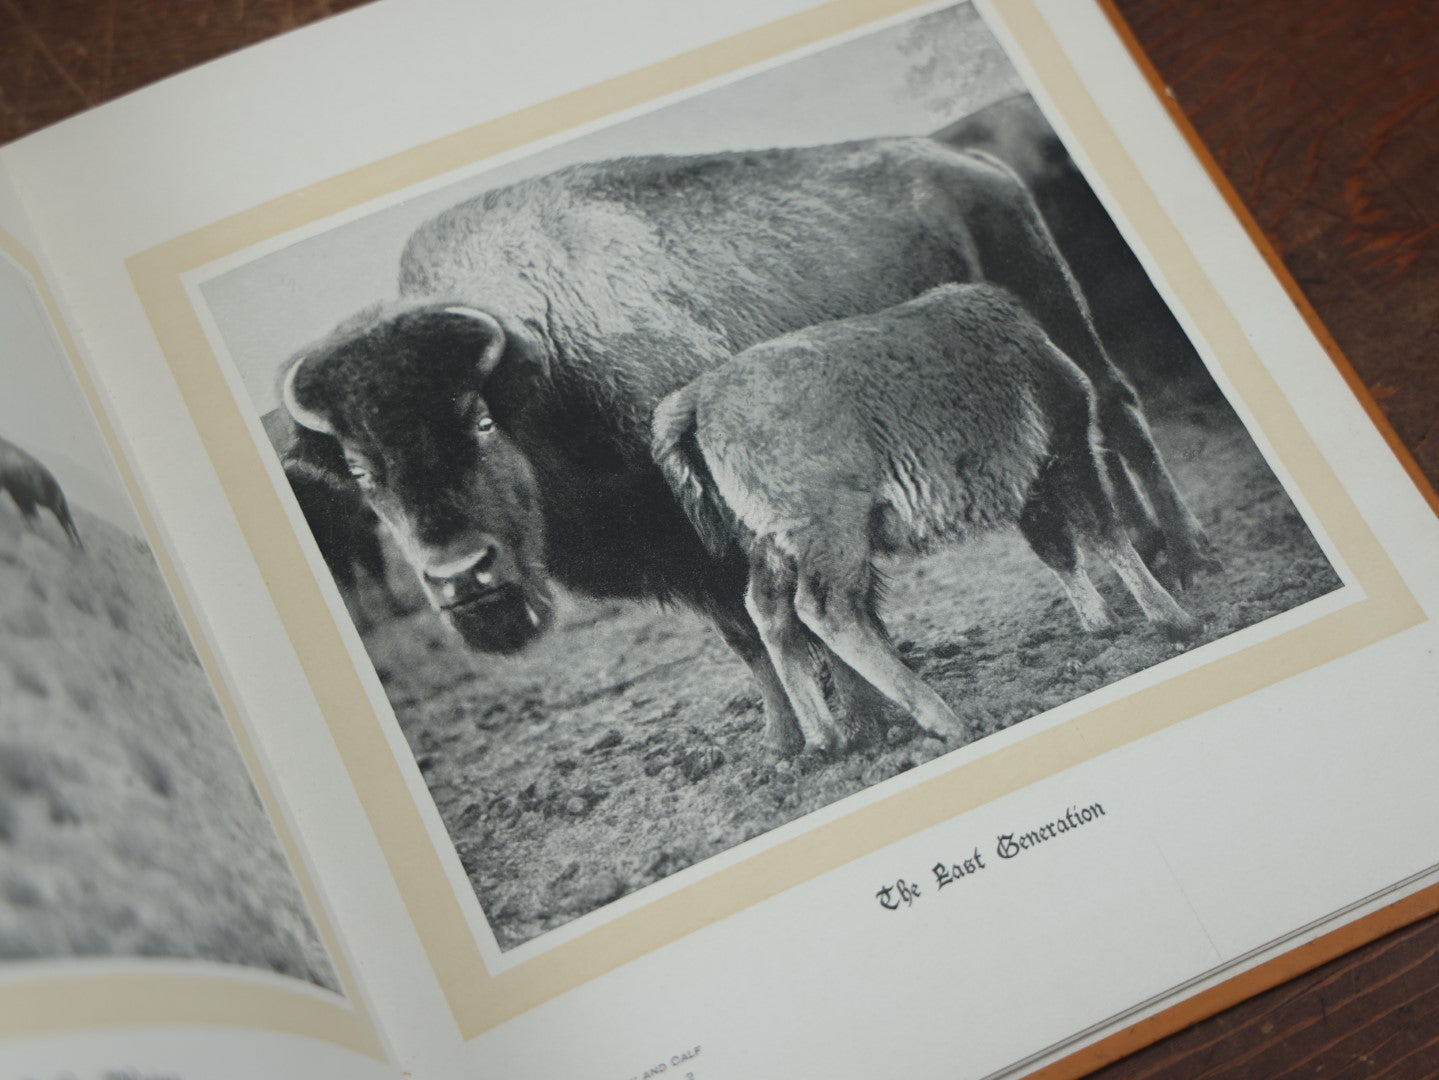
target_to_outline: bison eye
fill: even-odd
[[[493,418],[487,415],[480,418],[476,423],[476,430],[481,433],[487,433],[493,430],[495,426]]]
[[[364,463],[351,459],[347,459],[347,465],[349,473],[363,489],[368,490],[374,486],[374,479],[371,470]]]

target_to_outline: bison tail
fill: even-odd
[[[651,449],[653,457],[706,548],[716,557],[722,557],[735,540],[729,515],[720,500],[707,464],[700,450],[696,435],[697,390],[692,384],[669,395],[658,404],[653,416]]]

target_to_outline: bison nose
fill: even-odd
[[[426,583],[443,597],[446,603],[461,602],[492,590],[494,586],[494,569],[500,553],[499,545],[487,540],[483,545],[459,558],[427,567],[422,573]]]

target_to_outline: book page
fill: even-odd
[[[11,191],[0,192],[0,337],[5,341],[0,412],[0,626],[0,943],[0,1062],[17,1075],[115,1075],[122,1069],[143,1069],[145,1075],[254,1075],[230,1060],[271,1059],[275,1076],[382,1075],[383,1052],[319,895],[269,792],[252,774],[256,761],[227,692],[216,687],[209,651],[194,638],[166,560],[156,557],[154,522],[135,500],[106,423],[97,417],[93,383],[78,365],[36,261],[7,226],[24,227]],[[139,1032],[183,1020],[222,1029],[207,1047],[174,1033]],[[331,1049],[282,1054],[275,1031],[324,1037]],[[130,1031],[72,1041],[71,1032],[118,1025]],[[272,1033],[257,1039],[237,1034],[254,1023]]]
[[[595,25],[541,10],[480,25],[452,9],[380,5],[308,43],[244,58],[190,86],[215,146],[163,92],[112,119],[22,147],[17,158],[77,305],[103,323],[117,410],[139,420],[162,398],[186,405],[198,430],[137,432],[247,699],[311,703],[256,713],[306,834],[341,842],[316,854],[327,880],[390,883],[346,893],[346,924],[386,934],[384,946],[355,938],[404,1065],[420,1076],[878,1076],[916,1067],[1000,1074],[1062,1053],[1434,881],[1431,826],[1435,520],[1219,198],[1095,7],[1006,0],[990,4],[737,6],[676,21],[638,3],[585,15],[650,29],[597,51]],[[859,649],[791,584],[788,630],[826,659],[804,714],[752,581],[774,562],[705,563],[648,457],[654,407],[732,354],[824,324],[868,341],[928,288],[955,276],[998,282],[1089,383],[1098,435],[1056,455],[1088,464],[1095,515],[1123,524],[1124,545],[1091,535],[1081,575],[1056,501],[928,514],[939,475],[896,466],[878,516],[889,653]],[[805,470],[806,534],[853,481],[813,472],[869,438],[846,426],[851,400],[786,440]],[[135,215],[63,218],[55,162],[84,153],[103,177],[143,152],[149,186],[113,192]],[[741,521],[775,474],[718,462],[709,477],[749,476],[725,505]],[[995,463],[968,443],[945,466],[977,489]],[[524,463],[476,479],[492,430]],[[242,110],[219,91],[263,70],[265,91]],[[379,50],[390,74],[356,86],[352,65]],[[548,63],[537,69],[523,45],[544,24]],[[473,548],[446,547],[443,520],[462,521]],[[1084,404],[1030,421],[1056,430]],[[493,64],[461,62],[482,37]],[[357,835],[356,798],[374,834]],[[204,454],[175,465],[175,444]]]
[[[888,628],[906,659],[974,721],[959,745],[1005,733],[1018,724],[1301,608],[1332,608],[1344,588],[1339,555],[1262,451],[1070,160],[1055,161],[1059,141],[975,8],[963,5],[871,33],[421,193],[403,197],[256,257],[192,276],[189,289],[216,349],[286,467],[302,516],[317,524],[316,547],[333,569],[339,485],[312,462],[280,403],[282,371],[298,353],[320,353],[322,332],[391,293],[404,244],[420,225],[451,207],[479,206],[498,217],[507,203],[468,202],[585,163],[645,154],[835,144],[876,130],[900,136],[935,133],[943,146],[1003,151],[1026,167],[1060,234],[1102,336],[1125,358],[1151,427],[1193,512],[1210,525],[1210,544],[1229,553],[1231,580],[1253,585],[1198,613],[1208,625],[1181,648],[1161,632],[1095,640],[1078,619],[1045,618],[1058,583],[1017,528],[980,535],[957,550],[886,566]],[[599,923],[596,911],[624,912],[626,898],[736,847],[956,751],[958,744],[884,716],[883,745],[818,767],[776,768],[776,754],[753,730],[764,725],[764,702],[749,668],[704,616],[604,597],[624,589],[625,566],[576,572],[563,561],[593,559],[589,537],[550,530],[544,554],[554,575],[579,584],[556,594],[552,630],[510,658],[505,642],[472,650],[427,604],[398,544],[390,541],[373,575],[355,558],[336,575],[363,635],[364,648],[461,866],[448,868],[476,894],[487,963],[506,970]],[[623,533],[623,523],[587,508],[583,527],[615,529],[627,560],[646,557],[626,545],[671,543],[667,534]],[[823,108],[842,72],[870,112]],[[571,276],[608,289],[602,257],[592,270],[572,255]],[[823,152],[782,168],[839,169]],[[551,298],[546,319],[589,318]],[[498,536],[519,528],[498,513],[481,527]],[[791,98],[813,105],[775,114],[762,104]],[[621,293],[605,303],[642,302]],[[439,486],[433,498],[462,498]]]

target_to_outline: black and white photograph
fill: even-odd
[[[0,977],[12,964],[102,958],[197,960],[271,971],[339,992],[336,973],[105,443],[34,285],[20,266],[0,256],[0,557]]]
[[[363,643],[500,949],[512,949],[686,868],[953,751],[1333,592],[1342,582],[1289,495],[979,14],[966,2],[856,36],[373,209],[217,272],[197,286],[218,345],[246,390]]]

